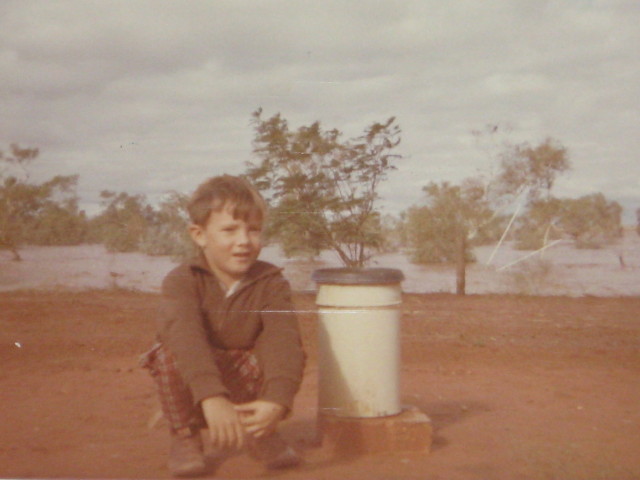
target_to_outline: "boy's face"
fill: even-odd
[[[190,234],[197,245],[201,247],[209,266],[219,279],[228,287],[242,278],[257,259],[261,249],[261,242],[262,222],[259,216],[253,216],[247,221],[233,217],[233,205],[226,205],[219,211],[212,211],[206,226],[190,225]]]

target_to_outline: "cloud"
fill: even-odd
[[[0,129],[5,141],[41,147],[38,176],[80,173],[81,194],[91,203],[104,188],[156,195],[169,189],[189,190],[206,175],[227,171],[238,174],[251,157],[251,112],[262,106],[267,116],[280,111],[293,127],[319,120],[327,127],[341,129],[347,138],[360,134],[368,124],[396,115],[403,130],[401,150],[405,158],[383,187],[385,202],[396,210],[420,199],[422,186],[433,180],[459,180],[491,168],[490,161],[475,143],[471,132],[489,123],[512,124],[512,140],[536,142],[552,135],[568,147],[575,166],[571,179],[558,185],[575,195],[601,188],[608,195],[639,196],[637,164],[640,85],[638,56],[640,9],[637,2],[613,1],[422,1],[261,1],[178,2],[159,0],[7,1],[0,3]]]

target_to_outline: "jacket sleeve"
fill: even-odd
[[[196,404],[209,397],[220,395],[228,395],[228,391],[223,385],[220,372],[216,364],[213,351],[209,341],[207,332],[204,326],[203,314],[201,310],[197,284],[194,274],[188,266],[182,266],[174,270],[165,278],[162,288],[162,299],[158,317],[159,321],[159,332],[160,339],[173,354],[176,359],[178,369],[193,395]]]
[[[264,381],[259,398],[280,404],[291,410],[294,397],[300,387],[306,358],[303,350],[298,322],[292,300],[289,283],[279,274],[269,279],[265,291],[267,297],[262,306],[261,311],[262,329],[256,341],[255,351],[263,370]]]

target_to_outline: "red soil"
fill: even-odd
[[[334,458],[315,442],[316,388],[315,321],[313,296],[298,293],[296,300],[310,361],[293,418],[283,425],[282,432],[305,456],[306,466],[294,471],[267,474],[243,453],[224,462],[214,475],[219,478],[252,478],[258,476],[298,479],[577,479],[640,479],[640,298],[576,298],[496,296],[406,295],[402,322],[403,374],[402,401],[419,408],[433,420],[434,442],[430,455],[398,453],[343,459]],[[167,478],[166,460],[167,436],[163,425],[150,429],[147,424],[157,406],[150,378],[137,367],[137,356],[153,342],[154,312],[158,302],[157,295],[119,291],[94,291],[81,293],[55,291],[0,293],[0,406],[0,477]]]

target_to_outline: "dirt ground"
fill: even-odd
[[[405,295],[402,322],[402,400],[430,416],[434,429],[432,452],[428,455],[402,452],[345,459],[337,458],[316,442],[317,375],[314,304],[311,294],[295,295],[310,361],[293,416],[281,431],[307,458],[303,468],[285,473],[266,473],[243,453],[230,458],[216,469],[215,478],[360,479],[615,479],[640,479],[640,298],[580,298],[501,296]],[[0,477],[127,478],[166,478],[167,435],[163,423],[151,429],[148,423],[157,406],[150,378],[137,367],[137,356],[152,343],[157,295],[116,290],[82,292],[59,291],[43,292],[18,291],[0,294]]]

